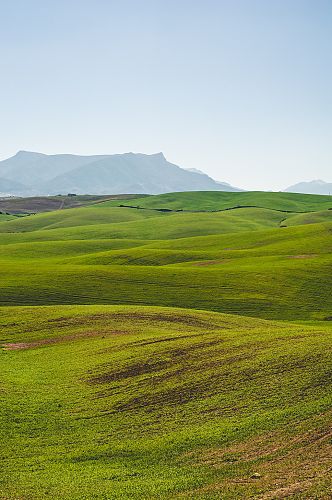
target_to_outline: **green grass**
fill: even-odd
[[[64,217],[61,224],[58,220],[55,224],[50,214],[44,214],[0,224],[0,231],[2,243],[27,241],[89,239],[95,238],[120,239],[124,238],[153,240],[158,239],[171,240],[175,238],[180,238],[213,234],[220,234],[262,229],[272,227],[279,227],[283,217],[277,212],[261,209],[240,209],[236,211],[215,213],[201,213],[197,214],[185,213],[164,214],[148,211],[136,211],[128,209],[110,208],[104,217],[94,219],[100,211],[90,210],[84,209],[86,216],[75,217],[71,212],[68,218]],[[128,210],[129,214],[120,212]],[[29,233],[23,235],[17,233]]]
[[[251,206],[291,212],[301,212],[322,210],[332,208],[332,196],[313,195],[278,192],[226,192],[204,191],[202,192],[193,192],[171,193],[153,196],[134,200],[130,203],[123,202],[106,202],[102,205],[126,204],[136,206],[143,208],[181,210],[204,211],[224,210],[241,206]]]
[[[1,232],[27,232],[39,230],[86,226],[105,224],[114,224],[126,222],[135,221],[152,217],[156,218],[159,214],[155,212],[148,212],[116,207],[108,208],[95,208],[99,205],[95,206],[52,211],[27,217],[16,218],[5,224],[1,224],[0,229]]]
[[[323,222],[332,222],[332,209],[310,213],[296,214],[285,219],[284,224],[286,226],[312,224]]]
[[[328,498],[330,490],[331,407],[332,229],[330,197],[282,193],[215,193],[203,192],[151,196],[138,201],[147,205],[145,210],[115,206],[119,201],[113,200],[92,205],[0,221],[0,339],[1,372],[0,385],[1,444],[0,498],[4,500],[67,499],[161,499],[186,498],[209,499]],[[155,208],[171,208],[170,212],[160,212]],[[255,205],[239,209],[236,205]]]
[[[299,320],[320,319],[331,315],[331,297],[332,277],[330,272],[332,251],[331,222],[280,228],[280,216],[278,212],[262,209],[240,209],[230,212],[192,214],[188,213],[162,214],[152,217],[150,211],[113,208],[105,209],[83,208],[63,212],[63,227],[52,228],[53,214],[44,214],[0,225],[1,237],[0,254],[1,304],[137,304],[161,306],[180,306],[273,319]],[[96,211],[101,214],[101,224],[91,224]],[[144,216],[134,221],[130,214],[138,212]],[[9,233],[14,224],[21,232]],[[74,220],[86,225],[70,226]],[[114,220],[110,224],[104,218]],[[86,220],[81,214],[86,211]],[[33,219],[33,231],[30,225]]]
[[[328,474],[329,464],[320,456],[329,449],[328,417],[331,404],[331,377],[330,366],[331,330],[325,327],[306,327],[199,311],[159,308],[92,306],[0,308],[1,341],[7,350],[2,351],[1,413],[2,451],[1,486],[2,498],[38,499],[43,498],[87,499],[100,498],[175,498],[181,493],[187,498],[245,498],[278,489],[278,485],[291,486],[294,480],[290,471],[307,454],[311,461],[305,471],[299,471],[297,482],[311,478],[309,485],[304,482],[306,498],[313,492],[324,492],[324,474]],[[250,478],[254,473],[262,474],[260,480]],[[313,447],[316,438],[319,446]]]
[[[0,294],[2,304],[12,305],[19,304],[132,304],[176,306],[180,304],[184,307],[211,310],[265,318],[295,320],[322,319],[331,315],[331,256],[316,258],[290,258],[286,256],[281,257],[246,259],[242,262],[237,260],[226,265],[193,265],[145,266],[141,265],[51,264],[29,261],[8,266],[3,262],[0,276],[2,284]]]
[[[0,211],[0,223],[8,221],[15,219],[16,218],[12,215],[5,213],[1,213]]]

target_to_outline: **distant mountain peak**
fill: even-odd
[[[152,155],[153,156],[154,156],[163,160],[167,161],[163,152],[159,152]]]
[[[47,156],[43,153],[35,152],[24,150],[18,150],[14,157],[23,156],[32,156],[30,155],[39,156]]]
[[[308,182],[308,183],[319,184],[323,185],[327,184],[326,182],[320,179],[315,180],[309,181]]]
[[[313,194],[328,195],[332,193],[332,183],[328,183],[320,179],[315,180],[300,182],[285,189],[286,192],[290,192],[308,194]]]
[[[21,150],[17,151],[17,152],[15,156],[20,156],[28,154],[31,154],[31,152],[24,150]]]
[[[150,154],[128,152],[123,154],[86,156],[66,154],[49,155],[21,150],[14,156],[0,163],[0,177],[9,181],[19,181],[21,186],[17,186],[17,194],[24,196],[25,192],[30,194],[45,195],[73,193],[78,194],[157,194],[169,192],[192,191],[239,191],[228,184],[219,183],[204,173],[186,170],[168,161],[162,152]]]

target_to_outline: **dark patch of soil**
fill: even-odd
[[[89,382],[93,384],[101,384],[113,382],[123,380],[132,377],[141,376],[141,375],[153,373],[153,372],[164,368],[169,364],[165,361],[148,361],[145,363],[137,363],[129,366],[125,369],[115,372],[105,373],[90,379]]]
[[[36,348],[44,346],[49,345],[71,341],[79,340],[84,338],[93,337],[103,337],[107,335],[123,335],[129,333],[125,331],[114,330],[106,332],[94,332],[92,331],[69,335],[65,335],[60,337],[43,339],[38,340],[29,342],[13,343],[3,343],[1,347],[5,350],[22,350]]]

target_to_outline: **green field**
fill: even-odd
[[[312,195],[281,192],[210,192],[196,192],[173,193],[134,199],[129,203],[124,200],[120,201],[117,200],[109,202],[109,205],[125,204],[153,209],[160,208],[176,210],[209,211],[222,210],[239,207],[258,207],[291,212],[301,212],[314,211],[332,208],[332,197],[328,196]]]
[[[0,499],[158,499],[189,498],[217,499],[330,498],[331,485],[332,285],[332,201],[330,197],[284,193],[240,193],[202,192],[177,193],[126,200],[110,200],[23,217],[0,218],[0,242],[1,444]]]
[[[6,213],[1,213],[0,211],[0,223],[3,222],[7,221],[12,220],[15,218],[14,216]]]

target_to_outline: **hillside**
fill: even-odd
[[[14,219],[0,224],[1,242],[0,250],[1,280],[0,299],[3,304],[82,304],[93,303],[138,304],[187,307],[275,319],[304,319],[329,317],[331,310],[331,295],[328,291],[332,284],[330,271],[332,248],[331,236],[332,211],[320,209],[327,203],[324,197],[279,194],[270,196],[269,206],[279,207],[282,200],[282,211],[276,208],[238,208],[216,212],[175,212],[110,206],[115,201],[108,201],[80,208],[69,209]],[[203,193],[177,193],[178,199],[185,198],[191,207],[197,198],[197,207],[201,208]],[[288,207],[293,206],[294,212],[285,212],[285,196]],[[142,201],[158,200],[162,197],[148,197]],[[215,199],[228,193],[215,193]],[[320,211],[311,212],[314,204]],[[301,290],[295,303],[292,298]],[[306,207],[310,208],[309,212],[301,212]],[[257,205],[263,204],[258,196]],[[206,193],[210,200],[213,194]]]
[[[4,350],[2,354],[1,433],[3,459],[0,492],[3,498],[90,498],[141,499],[143,491],[145,498],[252,498],[283,498],[278,494],[285,490],[298,493],[297,498],[322,498],[331,475],[328,457],[330,449],[331,384],[330,375],[331,330],[324,327],[306,327],[199,311],[161,308],[92,306],[61,307],[0,308]]]
[[[130,203],[132,199],[137,198],[139,195],[108,195],[104,196],[82,195],[73,196],[69,195],[62,196],[58,195],[56,196],[24,197],[6,197],[0,198],[0,211],[9,213],[14,215],[19,214],[24,215],[47,212],[66,209],[68,208],[79,207],[98,203],[106,200],[115,202],[115,204],[120,203]]]
[[[22,193],[25,191],[28,196],[29,194],[29,189],[28,189],[22,184],[13,180],[8,179],[4,178],[0,178],[0,197],[3,196],[7,195],[9,193]]]
[[[192,193],[188,192],[178,193],[168,193],[143,199],[137,198],[132,206],[141,208],[179,210],[192,211],[214,211],[230,209],[242,207],[246,208],[251,207],[256,207],[282,211],[287,212],[306,212],[327,209],[332,209],[332,198],[328,196],[310,195],[276,192],[222,192],[206,192]],[[111,205],[119,205],[126,203],[114,201]]]
[[[162,153],[149,155],[129,153],[112,155],[82,156],[65,154],[55,155],[49,155],[24,151],[20,151],[13,157],[0,162],[0,176],[9,181],[20,180],[21,185],[8,187],[8,194],[25,195],[52,195],[72,193],[101,195],[126,193],[133,194],[139,193],[146,194],[161,193],[173,191],[202,190],[214,190],[237,191],[237,189],[227,184],[217,182],[205,174],[183,169],[167,161]]]
[[[2,447],[2,465],[0,473],[0,499],[7,499],[165,499],[186,498],[231,500],[235,499],[328,498],[331,480],[331,425],[332,211],[329,197],[280,193],[187,192],[126,199],[77,198],[82,205],[26,216],[6,216],[11,220],[0,219],[0,343],[1,347],[0,436]]]

